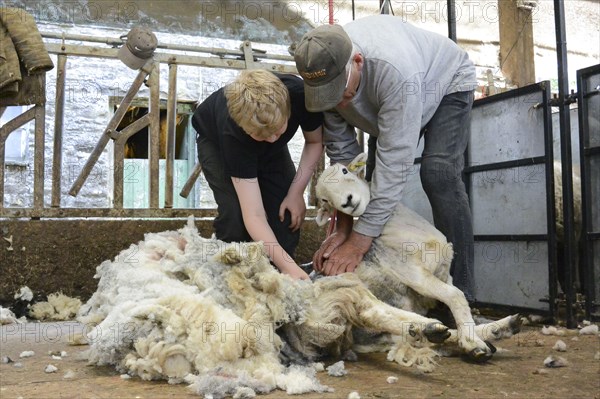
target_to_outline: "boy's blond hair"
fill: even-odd
[[[290,118],[291,108],[288,89],[278,77],[266,70],[243,70],[234,81],[225,87],[224,92],[227,102],[228,111],[233,120],[248,134],[252,134],[265,139],[271,137]]]

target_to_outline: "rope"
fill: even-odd
[[[330,217],[330,219],[326,235],[326,238],[330,236],[335,230],[336,225],[337,211],[336,209],[333,209],[333,211]]]
[[[332,25],[334,24],[333,14],[334,12],[334,4],[333,0],[329,0],[328,5],[329,3],[329,24]]]

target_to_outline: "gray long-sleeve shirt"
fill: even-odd
[[[354,225],[354,230],[362,234],[373,237],[378,236],[400,200],[402,191],[413,164],[420,131],[432,117],[444,95],[456,92],[473,90],[476,85],[475,69],[466,52],[446,37],[413,26],[396,17],[387,15],[376,15],[354,21],[344,26],[354,45],[364,58],[361,80],[356,95],[348,106],[325,112],[324,139],[328,155],[333,162],[348,162],[360,153],[354,127],[378,138],[374,173],[371,184],[371,200],[365,212]]]

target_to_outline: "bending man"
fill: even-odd
[[[354,270],[370,247],[373,239],[378,236],[400,200],[403,188],[412,168],[419,139],[423,136],[424,144],[420,174],[422,184],[432,206],[435,225],[454,246],[455,256],[451,270],[455,285],[463,291],[468,300],[473,300],[473,235],[470,209],[462,177],[464,154],[469,136],[470,116],[476,79],[475,69],[466,52],[446,37],[417,28],[392,15],[378,15],[356,20],[342,27],[338,25],[323,25],[306,34],[298,45],[295,54],[296,67],[304,79],[306,108],[312,112],[325,111],[324,142],[332,162],[348,162],[361,152],[354,128],[359,128],[370,135],[370,155],[372,165],[371,200],[364,214],[353,225],[353,218],[343,214],[338,215],[336,231],[322,245],[313,258],[314,268],[328,275],[334,275]]]

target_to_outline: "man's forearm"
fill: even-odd
[[[364,254],[368,251],[371,245],[374,238],[357,232],[352,229],[354,220],[352,216],[346,214],[338,211],[337,214],[336,228],[336,232],[346,235],[349,238],[345,242],[356,247]]]
[[[353,217],[337,210],[336,215],[336,232],[348,236],[351,234],[353,225]]]
[[[369,250],[374,239],[374,237],[367,236],[362,234],[355,231],[353,231],[347,241],[345,242],[359,249],[363,255]]]

